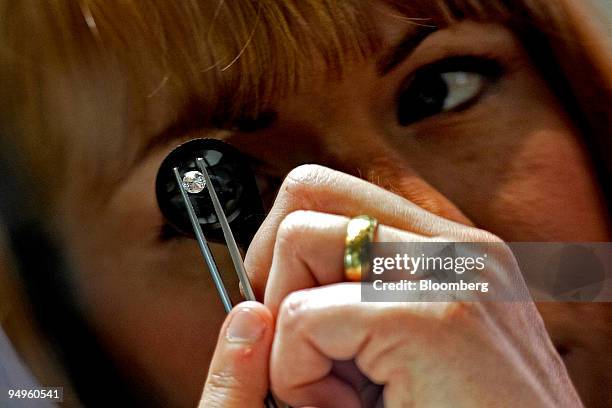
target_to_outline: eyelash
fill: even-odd
[[[397,110],[397,120],[400,126],[407,126],[434,115],[442,113],[465,110],[479,100],[489,87],[500,79],[504,75],[504,70],[500,62],[493,58],[481,56],[452,56],[425,66],[419,69],[407,78],[401,86],[396,98]],[[448,109],[444,108],[446,99],[439,101],[440,94],[446,93],[446,98],[451,90],[445,80],[452,78],[452,74],[459,74],[462,81],[468,81],[467,85],[479,86],[477,92],[464,100]],[[455,83],[456,86],[461,86],[461,83]],[[482,83],[477,82],[482,78]]]

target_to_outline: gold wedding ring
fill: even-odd
[[[362,266],[365,256],[365,248],[367,244],[374,241],[374,237],[378,222],[375,218],[365,215],[361,215],[351,219],[348,224],[345,243],[344,262],[344,274],[347,281],[357,282],[361,280],[362,272]]]

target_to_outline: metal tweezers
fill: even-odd
[[[208,191],[218,220],[222,229],[223,235],[237,275],[239,279],[245,299],[255,301],[256,299],[245,269],[242,257],[227,219],[210,178],[204,158],[197,158],[196,163],[205,180],[205,187]],[[229,313],[233,306],[230,298],[221,277],[216,263],[203,232],[196,213],[189,197],[189,194],[183,185],[183,181],[180,175],[178,167],[174,167],[173,171],[178,185],[191,223],[200,249],[215,285],[226,312]],[[278,408],[277,402],[271,393],[269,392],[264,405],[269,408]]]

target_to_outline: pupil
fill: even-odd
[[[445,81],[439,73],[434,74],[421,72],[416,74],[405,89],[399,94],[397,117],[400,125],[405,126],[418,121],[426,117],[434,115],[443,111],[444,103],[448,95],[448,87]]]

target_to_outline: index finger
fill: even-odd
[[[406,199],[356,177],[317,165],[303,165],[289,173],[282,185],[273,207],[255,236],[246,256],[245,265],[257,297],[262,298],[271,264],[274,245],[279,225],[288,214],[298,210],[309,210],[351,217],[364,214],[377,218],[380,223],[424,236],[437,236],[454,229],[466,227],[427,211]],[[443,197],[436,200],[440,206],[455,207]],[[468,220],[456,210],[455,218],[459,218],[463,222],[469,224]],[[415,185],[415,189],[432,188]]]

